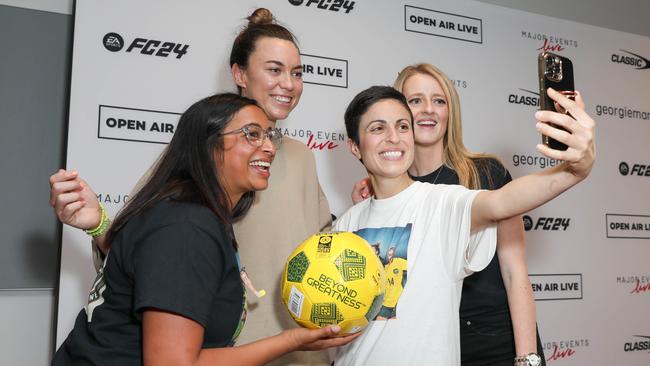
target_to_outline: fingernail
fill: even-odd
[[[336,333],[338,333],[340,330],[341,329],[340,326],[336,325],[335,325],[331,327],[332,331]]]
[[[537,130],[540,130],[542,128],[542,124],[541,122],[537,122],[535,126]]]

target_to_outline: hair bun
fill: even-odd
[[[263,25],[270,24],[274,23],[274,19],[273,15],[269,9],[263,8],[258,8],[248,17],[249,25]]]

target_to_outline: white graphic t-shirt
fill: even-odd
[[[379,314],[355,341],[337,350],[335,366],[356,365],[460,365],[458,312],[463,279],[472,273],[483,269],[492,259],[496,246],[496,224],[470,235],[472,201],[478,192],[470,190],[458,185],[433,185],[414,181],[407,189],[392,197],[380,200],[368,199],[354,206],[338,219],[334,227],[337,231],[352,231],[365,238],[375,249],[388,271],[387,277],[390,281],[382,310]]]

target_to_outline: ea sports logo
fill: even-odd
[[[533,220],[530,216],[526,215],[524,215],[523,218],[523,222],[525,231],[529,231],[532,229],[533,225]]]
[[[121,50],[122,49],[124,45],[124,41],[122,37],[118,34],[113,32],[109,33],[107,33],[103,38],[103,44],[105,48],[109,51],[113,52],[117,52]]]
[[[290,3],[295,6],[298,6],[302,4],[303,2],[303,0],[289,0],[289,4]]]
[[[621,162],[619,165],[619,172],[624,176],[628,175],[629,171],[629,167],[627,163],[625,162]]]

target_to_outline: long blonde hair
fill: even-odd
[[[495,156],[482,153],[475,153],[468,150],[464,145],[462,136],[461,111],[459,97],[452,81],[438,68],[430,64],[423,63],[408,66],[399,72],[398,76],[394,83],[394,88],[402,92],[405,81],[410,77],[417,74],[422,74],[429,75],[436,79],[440,85],[446,98],[448,107],[448,119],[447,128],[443,140],[443,152],[442,161],[445,166],[454,170],[458,174],[460,184],[470,189],[479,189],[481,185],[479,171],[476,159],[489,158],[500,160]],[[481,164],[481,169],[488,169]],[[489,180],[491,180],[490,175],[486,174]]]

